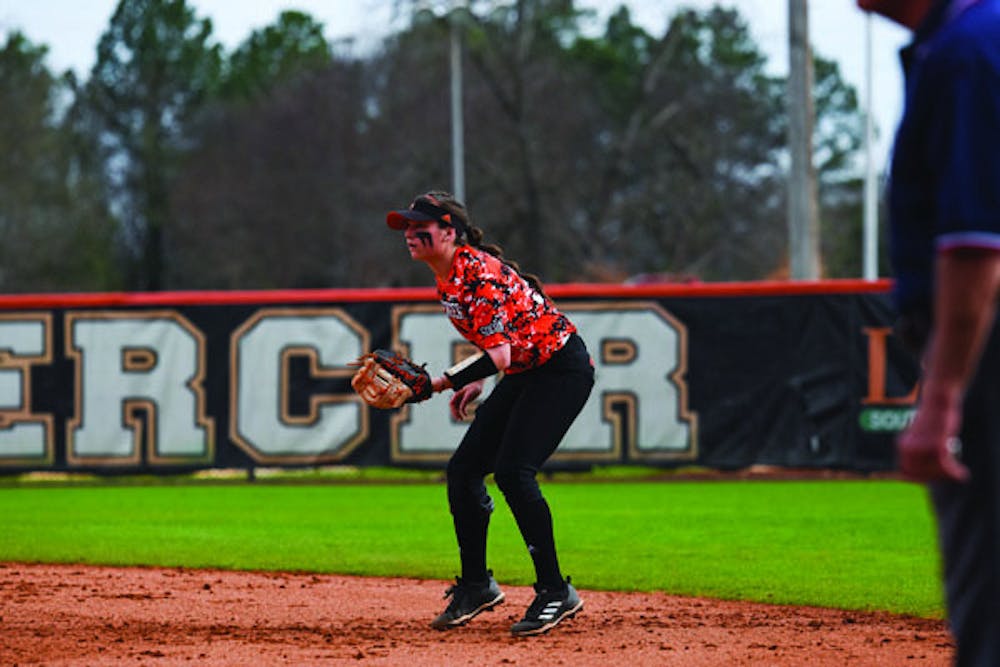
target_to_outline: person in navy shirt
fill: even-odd
[[[906,478],[929,485],[937,520],[950,625],[957,643],[956,664],[1000,666],[1000,332],[995,324],[1000,290],[1000,0],[856,0],[861,9],[878,12],[914,31],[914,41],[901,52],[906,80],[905,107],[894,146],[889,186],[890,244],[895,275],[894,298],[900,313],[899,334],[920,353],[923,366],[920,395],[913,421],[896,442],[900,469]]]

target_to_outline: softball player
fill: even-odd
[[[486,562],[487,528],[494,505],[483,481],[491,471],[513,514],[533,562],[536,575],[535,597],[522,620],[511,627],[512,635],[540,635],[582,609],[583,603],[567,576],[564,580],[558,562],[550,510],[535,477],[546,460],[551,456],[590,395],[594,380],[593,362],[574,325],[549,301],[536,277],[520,273],[516,264],[504,258],[498,247],[482,245],[483,231],[472,225],[464,205],[445,192],[434,191],[417,197],[408,208],[387,214],[388,227],[403,231],[410,258],[426,263],[434,273],[442,306],[458,332],[481,352],[433,379],[434,391],[455,390],[449,405],[453,419],[464,419],[470,404],[482,393],[485,379],[501,371],[504,376],[481,404],[447,467],[447,494],[459,548],[461,575],[445,594],[452,598],[444,611],[430,624],[439,630],[457,627],[505,600]]]

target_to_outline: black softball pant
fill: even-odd
[[[580,337],[574,334],[562,349],[540,368],[504,377],[476,411],[474,419],[450,460],[447,469],[448,498],[460,551],[463,579],[481,582],[487,578],[486,547],[488,523],[494,505],[483,480],[491,471],[513,514],[534,564],[538,583],[549,586],[563,586],[555,548],[550,510],[535,478],[543,464],[553,453],[588,399],[594,383],[594,369],[585,345]]]

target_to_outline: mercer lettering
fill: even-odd
[[[206,415],[204,383],[206,368],[205,336],[180,314],[172,311],[143,313],[105,312],[71,312],[66,315],[66,355],[75,361],[74,417],[67,423],[67,460],[73,464],[132,465],[144,462],[164,464],[211,462],[214,458],[214,420]]]
[[[31,402],[31,366],[50,363],[52,358],[51,334],[52,323],[50,314],[4,313],[0,315],[0,465],[8,464],[51,463],[53,456],[53,415],[33,412]]]
[[[335,308],[318,309],[261,309],[233,333],[231,345],[230,437],[256,461],[270,463],[332,462],[342,459],[368,437],[368,410],[346,381],[344,392],[317,392],[307,396],[307,414],[293,414],[289,407],[294,393],[303,391],[290,383],[290,361],[295,356],[308,358],[310,379],[349,379],[356,370],[347,365],[369,349],[369,334],[342,310]]]
[[[591,397],[563,440],[560,450],[567,458],[574,452],[608,452],[608,459],[619,460],[624,448],[634,460],[689,459],[697,455],[697,415],[688,409],[686,372],[687,368],[687,330],[679,321],[656,303],[625,304],[601,303],[582,308],[574,306],[563,310],[577,326],[595,362],[596,382]]]
[[[627,447],[631,458],[641,460],[694,458],[697,453],[697,415],[688,409],[686,376],[687,360],[686,328],[656,303],[625,304],[601,303],[563,309],[577,326],[595,361],[596,383],[590,399],[567,434],[555,457],[565,459],[581,456],[589,460],[620,460],[623,449]],[[448,407],[450,392],[437,393],[416,411],[407,406],[392,417],[390,435],[393,461],[441,460],[448,457],[460,440],[468,424],[452,421]],[[398,306],[393,310],[394,346],[408,350],[411,357],[427,362],[429,368],[449,368],[459,361],[458,350],[466,355],[468,347],[436,307]],[[485,397],[492,388],[492,378],[484,390]]]

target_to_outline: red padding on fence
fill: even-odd
[[[59,293],[0,295],[0,309],[8,310],[29,308],[187,305],[389,301],[436,301],[436,291],[429,287],[411,288],[357,288],[278,290],[238,290],[84,293]],[[632,285],[593,283],[553,284],[545,288],[552,298],[720,297],[768,296],[851,293],[880,293],[890,291],[891,280],[882,279],[877,281],[855,280],[780,281],[717,283],[663,283]]]

